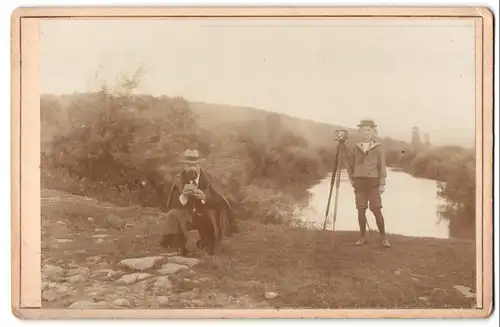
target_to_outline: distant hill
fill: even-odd
[[[254,131],[257,133],[265,133],[265,123],[269,115],[277,113],[250,107],[213,104],[202,102],[188,101],[191,109],[199,116],[201,125],[206,128],[210,128],[227,124],[236,124],[246,122],[261,122],[262,124],[254,124],[254,128],[262,127],[262,130]],[[281,122],[284,127],[293,131],[308,140],[311,145],[318,146],[333,146],[335,138],[335,131],[339,129],[345,129],[349,131],[349,140],[356,140],[359,136],[356,129],[348,128],[344,126],[317,122],[300,118],[294,117],[284,114],[278,114],[281,118]],[[396,146],[404,148],[410,145],[408,143],[390,138],[384,138],[379,141],[392,147]]]
[[[220,132],[227,126],[250,130],[254,135],[265,137],[267,130],[267,121],[270,115],[280,116],[281,126],[285,129],[290,130],[306,139],[311,146],[328,147],[335,145],[335,131],[339,129],[347,129],[349,132],[349,139],[352,141],[358,138],[357,130],[338,125],[317,122],[287,115],[250,107],[208,103],[197,101],[185,100],[198,118],[201,126],[209,130]],[[97,93],[81,93],[76,94],[57,96],[45,94],[41,96],[41,100],[44,104],[44,111],[51,107],[56,107],[64,112],[72,100],[84,101],[91,101],[94,97],[98,96]],[[389,138],[385,138],[380,141],[392,147],[397,147],[406,148],[409,144],[405,142]],[[135,95],[136,99],[141,103],[147,104],[153,96],[149,95]],[[49,128],[44,128],[44,142],[50,142],[51,138]],[[156,116],[164,114],[160,111],[148,112],[152,120]],[[172,101],[172,98],[163,95],[159,100]],[[66,125],[63,121],[62,125]]]

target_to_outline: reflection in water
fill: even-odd
[[[396,234],[409,236],[424,237],[450,238],[450,228],[448,220],[442,218],[438,211],[445,202],[437,197],[437,182],[432,180],[416,178],[406,173],[388,169],[386,191],[382,194],[383,208],[386,225],[386,229],[389,234]],[[331,176],[329,176],[309,189],[310,195],[303,207],[298,209],[305,223],[315,228],[322,228],[327,204]],[[340,185],[338,200],[337,218],[335,224],[335,230],[359,231],[357,212],[355,206],[353,189],[348,180],[343,180]],[[333,230],[333,213],[335,193],[334,187],[329,217],[327,224],[327,230]],[[377,230],[373,214],[368,209],[367,215],[370,230]]]

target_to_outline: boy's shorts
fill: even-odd
[[[381,209],[382,207],[381,195],[379,191],[380,181],[378,178],[353,178],[353,184],[355,195],[355,201],[357,209],[366,209],[369,205],[370,209]]]

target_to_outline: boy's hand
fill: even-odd
[[[381,194],[385,192],[385,186],[379,186],[379,193]]]

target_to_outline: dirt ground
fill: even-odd
[[[470,308],[474,306],[475,270],[475,253],[474,242],[461,240],[448,240],[390,235],[393,248],[383,249],[378,242],[376,233],[372,233],[370,243],[363,247],[353,246],[358,234],[350,232],[328,232],[254,223],[250,219],[240,222],[240,232],[225,240],[215,257],[183,258],[160,247],[158,242],[160,233],[158,228],[161,215],[158,210],[135,207],[124,208],[53,190],[42,190],[42,292],[43,306],[47,308],[322,308]]]

